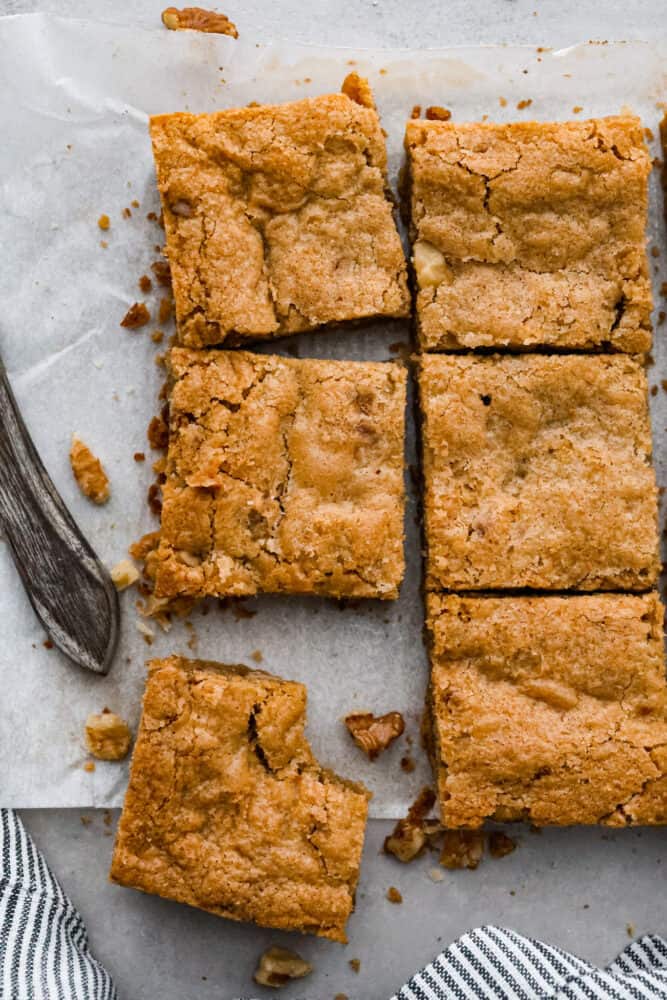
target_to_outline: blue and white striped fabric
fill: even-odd
[[[0,1000],[118,1000],[110,974],[90,955],[86,930],[82,920],[32,841],[16,814],[9,810],[0,810]]]
[[[391,1000],[469,1000],[479,998],[486,1000],[615,1000],[667,1000],[667,941],[656,935],[647,935],[630,944],[607,969],[599,969],[563,950],[523,936],[505,928],[486,926],[464,935],[409,981]]]
[[[647,935],[629,945],[607,969],[599,969],[565,951],[500,927],[486,926],[464,935],[403,986],[391,1000],[667,1000],[667,942],[659,936]],[[86,930],[79,916],[14,812],[0,809],[0,1000],[118,1000],[111,977],[89,953]]]

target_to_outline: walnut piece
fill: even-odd
[[[105,710],[101,713],[88,715],[85,728],[85,736],[87,748],[92,755],[99,759],[110,761],[122,760],[127,755],[131,742],[131,733],[125,721],[113,712]]]
[[[430,106],[426,108],[425,117],[428,120],[448,121],[451,117],[451,112],[450,110],[440,106]]]
[[[349,714],[344,721],[346,726],[352,737],[359,747],[373,760],[403,733],[405,726],[404,719],[400,712],[394,711],[378,717],[370,713]]]
[[[70,462],[73,474],[82,493],[96,504],[104,504],[109,499],[110,493],[109,480],[100,461],[80,438],[75,434],[72,438],[70,450]]]
[[[128,559],[123,559],[112,568],[111,573],[111,578],[117,590],[122,591],[128,588],[139,580],[139,573],[135,565]]]
[[[137,329],[147,325],[150,321],[150,313],[145,303],[134,302],[130,307],[124,317],[121,321],[120,325],[127,329]]]
[[[345,77],[341,89],[342,93],[346,95],[349,99],[362,106],[373,109],[375,108],[375,104],[370,86],[367,79],[354,72],[352,72]]]
[[[428,840],[426,824],[426,818],[435,803],[435,795],[431,788],[423,787],[413,805],[409,808],[407,816],[397,822],[393,831],[384,841],[383,849],[385,853],[391,854],[404,863],[410,862],[422,852]]]
[[[430,242],[423,240],[419,240],[413,246],[413,262],[420,290],[430,286],[437,286],[448,279],[450,273],[443,254]]]
[[[217,33],[227,35],[234,38],[238,38],[238,32],[235,25],[223,14],[196,7],[187,7],[180,10],[174,7],[164,9],[161,16],[163,24],[170,30],[183,30],[188,29],[208,33]]]
[[[440,864],[444,867],[450,869],[459,869],[463,868],[476,869],[482,859],[484,848],[484,831],[456,830],[445,830],[440,857]]]
[[[312,972],[312,966],[297,953],[283,947],[271,947],[261,955],[258,966],[253,977],[255,982],[260,985],[277,988],[287,985],[291,980],[303,978]]]

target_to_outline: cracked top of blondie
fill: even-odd
[[[487,819],[561,825],[602,823],[615,826],[667,823],[667,701],[663,649],[663,608],[657,593],[642,595],[601,595],[521,597],[427,596],[427,625],[430,633],[432,674],[430,697],[433,754],[443,823],[449,827],[478,827]]]
[[[654,585],[659,572],[656,482],[652,463],[646,374],[636,359],[622,355],[522,355],[516,356],[461,356],[427,355],[422,358],[419,382],[423,427],[424,510],[426,547],[426,587],[431,590],[471,590],[525,588],[549,590],[645,590]]]
[[[648,351],[651,341],[651,294],[646,249],[647,183],[651,165],[640,120],[629,115],[577,122],[555,123],[530,122],[509,124],[409,121],[405,138],[410,170],[413,257],[418,285],[417,306],[421,346],[426,350],[490,347],[532,348],[539,345],[569,349],[604,348],[633,353]]]
[[[258,671],[174,657],[151,661],[129,784],[114,851],[110,877],[118,883],[196,906],[221,916],[288,930],[300,930],[344,942],[346,921],[352,911],[365,829],[368,794],[362,786],[346,782],[318,766],[304,734],[306,695],[305,686]]]
[[[180,343],[193,347],[279,336],[330,324],[383,316],[407,316],[409,309],[405,260],[387,187],[385,142],[366,81],[350,76],[343,85],[346,92],[272,106],[252,106],[202,115],[176,113],[152,117],[150,127],[163,211]]]
[[[156,598],[250,595],[262,591],[365,597],[395,598],[403,575],[404,433],[406,370],[399,364],[294,359],[243,352],[194,351],[177,347],[171,351],[170,437],[163,500],[160,542],[155,558]]]

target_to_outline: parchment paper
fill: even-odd
[[[444,104],[456,119],[566,119],[618,112],[623,107],[637,111],[657,136],[658,104],[665,97],[665,53],[657,44],[583,44],[557,53],[533,48],[481,47],[438,51],[353,51],[284,45],[258,47],[252,39],[151,31],[37,15],[0,19],[0,346],[28,426],[56,485],[97,552],[111,566],[125,555],[128,544],[156,525],[144,499],[152,478],[146,434],[162,375],[154,363],[153,326],[132,334],[118,327],[130,302],[143,298],[135,283],[156,257],[163,232],[145,214],[159,210],[147,131],[147,115],[176,110],[204,111],[250,102],[287,100],[336,90],[352,66],[370,77],[388,135],[392,181],[402,160],[403,129],[413,105]],[[407,574],[398,603],[362,602],[342,609],[333,601],[264,596],[244,603],[255,615],[241,620],[212,604],[207,615],[192,613],[193,631],[177,622],[168,634],[158,633],[150,650],[136,627],[135,591],[122,594],[123,624],[119,655],[105,680],[77,670],[55,651],[43,647],[44,638],[18,581],[5,544],[0,545],[0,804],[17,807],[119,806],[126,782],[126,765],[98,763],[93,773],[84,772],[83,720],[106,705],[137,725],[147,657],[178,653],[253,664],[253,651],[261,651],[262,667],[309,685],[309,737],[322,762],[363,780],[375,791],[371,812],[377,818],[402,814],[428,772],[417,738],[426,678],[426,658],[422,644],[421,569],[413,487],[406,511]],[[410,342],[407,322],[382,323],[358,331],[302,335],[297,339],[300,356],[378,359],[396,356],[396,344]],[[352,710],[404,712],[411,751],[404,739],[370,765],[348,737],[340,718]],[[71,432],[78,431],[102,459],[113,483],[107,507],[96,508],[79,495],[67,463]],[[650,242],[661,247],[663,257],[653,259],[657,312],[664,279],[662,206],[655,177],[652,192]],[[661,389],[652,401],[658,480],[666,483],[665,395]],[[657,327],[651,383],[667,375],[663,327]],[[409,750],[418,768],[408,775],[399,766],[400,757]],[[411,412],[407,462],[415,462]],[[106,212],[112,224],[102,233],[96,219]],[[133,452],[146,451],[147,463],[134,463]],[[516,110],[518,101],[533,101],[526,110]],[[121,218],[122,208],[130,207],[132,218]]]

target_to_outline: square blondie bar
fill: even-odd
[[[159,546],[154,558],[156,598],[238,596],[266,592],[314,593],[328,596],[396,598],[403,573],[404,450],[405,368],[398,363],[368,363],[294,359],[243,352],[195,351],[176,347],[171,353],[170,433]]]
[[[651,341],[651,293],[646,250],[647,184],[651,166],[640,120],[629,115],[577,122],[555,123],[530,122],[509,124],[409,121],[405,137],[410,181],[413,257],[417,286],[417,309],[421,348],[428,351],[502,347],[520,348],[605,349],[634,353],[648,351]]]
[[[368,794],[362,786],[344,781],[319,766],[304,735],[306,692],[304,686],[254,670],[174,657],[151,661],[129,783],[112,861],[111,879],[119,884],[192,905],[227,918],[345,941],[345,924],[353,908],[366,822]]]
[[[431,751],[438,788],[442,821],[448,827],[477,828],[487,819],[561,825],[601,823],[614,826],[667,823],[667,700],[663,648],[663,607],[656,592],[643,595],[511,596],[507,597],[428,595],[427,626],[430,634],[432,674],[430,692]]]
[[[182,344],[193,347],[274,337],[323,326],[375,317],[407,316],[409,307],[405,261],[388,189],[385,141],[367,83],[353,74],[344,83],[344,92],[281,105],[252,106],[199,115],[179,113],[151,117],[150,128],[164,218],[167,253],[171,269],[178,334]]]
[[[649,590],[658,576],[657,492],[651,454],[646,373],[636,359],[623,355],[525,356],[423,356],[419,381],[422,416],[426,585],[429,590],[539,589],[554,590]]]

